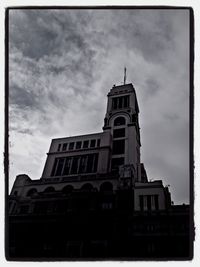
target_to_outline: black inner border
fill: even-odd
[[[55,259],[47,258],[10,258],[8,252],[9,246],[8,211],[9,182],[9,112],[9,11],[18,9],[22,10],[26,9],[45,10],[59,9],[60,10],[74,9],[75,10],[79,9],[106,10],[125,10],[129,9],[152,10],[162,9],[167,10],[188,10],[190,17],[189,33],[190,35],[189,51],[190,61],[189,59],[190,67],[190,72],[189,70],[190,78],[189,101],[189,153],[190,185],[190,247],[189,257],[183,258],[181,260],[192,260],[194,251],[193,252],[194,247],[193,243],[195,239],[194,224],[194,13],[192,7],[182,6],[163,6],[165,5],[157,6],[117,6],[112,5],[108,6],[21,6],[9,7],[5,9],[5,105],[4,109],[5,113],[4,148],[4,157],[5,189],[5,227],[4,225],[5,233],[4,241],[5,247],[5,256],[8,261],[70,261],[140,261],[167,261],[171,260],[180,262],[180,258],[153,258],[155,259],[149,258],[113,258],[114,259],[90,258],[79,259],[73,258],[53,258]]]

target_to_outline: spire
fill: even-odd
[[[124,69],[124,86],[126,83],[126,66]]]

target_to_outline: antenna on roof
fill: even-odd
[[[126,66],[124,69],[124,86],[126,83]]]

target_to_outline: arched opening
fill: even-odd
[[[111,191],[109,192],[113,191],[113,187],[112,183],[108,182],[105,182],[101,184],[100,189],[101,192],[106,192],[104,191],[108,192]]]
[[[117,117],[114,121],[114,126],[119,126],[127,124],[126,123],[126,122],[125,118],[120,116],[121,117]]]
[[[71,185],[69,185],[65,186],[62,190],[62,191],[64,194],[68,194],[72,192],[74,189],[75,188]]]
[[[92,191],[93,187],[92,184],[88,183],[84,184],[81,188],[81,191]]]
[[[37,194],[37,190],[34,188],[30,189],[27,193],[27,196],[33,196]]]
[[[48,193],[55,192],[55,191],[54,187],[50,186],[51,187],[47,187],[44,191],[46,193]]]

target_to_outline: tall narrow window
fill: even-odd
[[[71,170],[71,174],[77,174],[78,172],[79,157],[73,157],[72,165]]]
[[[63,165],[64,167],[64,162],[65,158],[59,158],[59,160],[57,166],[56,172],[55,176],[59,176],[62,175]]]
[[[85,173],[87,168],[87,162],[88,156],[86,155],[82,156],[81,156],[79,169],[79,173]]]
[[[67,157],[65,161],[65,167],[64,165],[63,175],[67,175],[70,174],[70,169],[72,161],[72,157]]]
[[[58,161],[58,158],[56,158],[54,162],[53,168],[52,171],[51,176],[55,176],[55,173]]]
[[[57,152],[58,151],[60,151],[61,145],[60,143],[58,146]]]
[[[129,106],[129,96],[125,96],[124,99],[124,108],[130,107]]]
[[[117,109],[117,98],[113,98],[112,101],[112,109]]]

